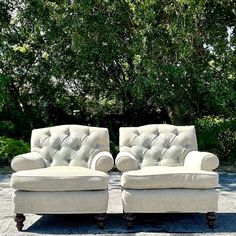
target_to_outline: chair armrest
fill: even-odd
[[[45,167],[45,163],[42,157],[39,153],[35,152],[29,152],[31,153],[27,153],[15,156],[12,160],[11,163],[11,168],[16,171],[26,170],[43,168]]]
[[[202,170],[211,171],[217,168],[219,164],[219,160],[217,156],[213,154],[208,152],[192,151],[187,154],[184,162],[184,166],[186,167],[197,168]]]
[[[96,154],[91,163],[91,164],[90,168],[95,170],[104,171],[102,172],[107,172],[112,169],[114,165],[114,161],[112,156],[110,152],[104,151],[103,151]]]
[[[137,160],[131,153],[127,152],[119,152],[117,156],[115,162],[116,168],[123,172],[129,171],[131,170],[135,170],[139,169],[138,161]]]

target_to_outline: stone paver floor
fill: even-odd
[[[91,235],[95,234],[106,235],[165,235],[193,235],[236,235],[236,173],[220,173],[220,180],[219,189],[220,193],[219,206],[219,210],[217,216],[217,226],[213,231],[207,228],[204,214],[162,214],[139,216],[136,225],[132,230],[127,231],[122,216],[122,206],[120,190],[120,173],[112,171],[110,180],[109,191],[110,194],[108,210],[108,218],[106,226],[104,230],[100,230],[95,226],[93,215],[46,215],[42,216],[26,214],[26,220],[23,232],[17,232],[15,226],[13,219],[13,208],[11,199],[12,191],[9,184],[10,175],[0,175],[0,236],[7,235],[55,235]]]

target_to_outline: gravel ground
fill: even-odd
[[[207,228],[204,214],[156,214],[138,215],[135,227],[131,230],[126,230],[125,223],[122,217],[122,205],[120,191],[120,173],[113,171],[110,175],[110,183],[109,188],[110,196],[108,210],[108,218],[106,226],[104,230],[100,230],[94,225],[94,215],[46,215],[42,216],[26,214],[26,219],[23,232],[18,232],[15,227],[15,223],[13,219],[13,207],[11,199],[12,191],[9,185],[10,175],[0,175],[0,236],[7,235],[66,235],[92,235],[96,234],[105,235],[145,235],[202,235],[236,235],[236,173],[220,173],[220,183],[218,188],[220,192],[219,207],[217,218],[217,225],[215,229],[211,230]]]

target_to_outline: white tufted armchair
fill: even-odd
[[[18,230],[22,230],[25,217],[22,213],[45,214],[59,214],[94,213],[98,222],[98,227],[103,228],[105,224],[106,214],[108,203],[108,176],[105,172],[109,171],[113,166],[113,158],[109,151],[109,137],[108,130],[104,128],[91,127],[76,125],[62,125],[48,128],[36,129],[32,131],[31,142],[31,152],[14,157],[11,163],[12,170],[18,171],[12,175],[11,181],[11,185],[14,190],[13,197],[16,226]]]
[[[218,184],[218,174],[211,171],[218,167],[219,161],[216,155],[206,152],[201,152],[197,151],[197,142],[194,126],[177,126],[162,124],[157,125],[149,125],[138,127],[120,128],[120,138],[119,140],[120,152],[116,158],[116,165],[119,170],[123,172],[121,180],[122,192],[123,209],[125,216],[127,228],[131,228],[134,223],[134,213],[156,213],[179,212],[198,212],[207,213],[208,226],[213,229],[216,218],[215,214],[218,204],[218,194],[215,188]]]

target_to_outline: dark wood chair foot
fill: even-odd
[[[135,215],[131,213],[126,213],[124,214],[124,218],[126,221],[126,226],[128,230],[133,228],[135,219]]]
[[[95,218],[97,222],[97,225],[99,229],[104,229],[107,217],[107,214],[106,213],[103,213],[96,215]]]
[[[207,224],[210,229],[213,229],[215,227],[216,217],[216,213],[214,212],[209,212],[206,214]]]
[[[14,218],[15,222],[16,222],[16,226],[18,230],[18,231],[22,231],[23,226],[24,226],[23,222],[25,221],[25,216],[22,214],[16,214]]]

